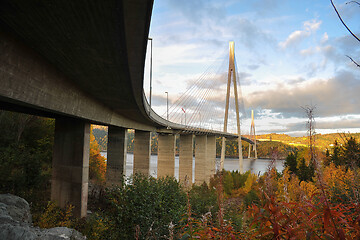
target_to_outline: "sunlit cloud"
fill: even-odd
[[[306,134],[306,118],[300,106],[315,105],[317,126],[320,132],[347,130],[356,131],[358,122],[357,118],[344,120],[343,116],[358,116],[360,112],[358,105],[360,86],[359,70],[345,55],[350,55],[355,59],[360,59],[360,44],[349,35],[338,20],[336,15],[328,2],[292,1],[268,0],[257,0],[250,3],[244,0],[221,2],[213,0],[177,1],[173,0],[156,1],[150,34],[153,39],[153,107],[160,115],[166,112],[166,98],[165,91],[169,93],[169,103],[172,104],[192,86],[205,91],[212,89],[212,96],[207,101],[212,113],[196,112],[196,99],[186,107],[188,113],[193,112],[196,120],[205,126],[205,118],[209,128],[221,127],[223,120],[227,77],[218,77],[227,71],[228,41],[235,41],[235,52],[242,93],[245,108],[242,112],[242,131],[247,132],[250,128],[249,111],[255,109],[257,133],[267,133],[276,132],[297,135]],[[349,24],[360,22],[360,15],[354,14],[354,7],[350,8],[341,4],[338,9],[344,13]],[[208,68],[214,66],[214,73],[203,83],[197,82]],[[229,129],[235,130],[236,120],[233,107],[230,111]],[[149,65],[147,60],[144,90],[149,95]],[[231,101],[233,105],[233,95]]]
[[[300,42],[304,39],[308,37],[319,29],[322,22],[314,19],[315,20],[305,21],[303,24],[303,29],[301,30],[297,30],[291,33],[284,42],[280,42],[279,45],[282,48],[287,48],[296,44]]]

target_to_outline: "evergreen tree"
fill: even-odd
[[[291,173],[296,174],[297,174],[297,165],[296,154],[295,154],[291,152],[287,157],[284,164],[286,168],[287,166],[291,172]]]
[[[335,140],[333,150],[333,155],[331,157],[331,162],[332,162],[337,166],[342,165],[341,162],[340,153],[341,155],[341,148],[337,140]]]
[[[300,181],[305,181],[306,179],[307,171],[307,167],[305,163],[305,158],[301,158],[299,163],[298,174],[297,174],[299,178]]]
[[[326,149],[325,158],[324,162],[323,162],[325,166],[329,166],[331,161],[331,158],[329,149]]]
[[[355,138],[354,137],[350,137],[346,142],[344,145],[343,150],[343,157],[345,161],[346,166],[349,167],[353,165],[354,163],[354,165],[359,167],[360,165],[360,147]]]
[[[300,181],[311,181],[314,175],[315,168],[313,163],[311,162],[308,167],[306,164],[305,159],[306,158],[301,158],[299,163],[297,175],[298,176]]]

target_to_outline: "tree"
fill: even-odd
[[[30,202],[34,202],[38,203],[47,198],[48,194],[43,194],[50,189],[51,164],[54,133],[54,120],[19,113],[4,111],[0,111],[0,193],[11,193],[25,198]]]
[[[314,106],[304,106],[306,107],[302,107],[305,111],[308,118],[307,124],[308,134],[308,144],[309,148],[310,160],[309,165],[311,165],[315,167],[317,163],[316,160],[315,138],[316,136],[315,125],[314,112],[316,107]]]
[[[298,176],[300,181],[311,181],[314,175],[314,166],[311,162],[307,167],[305,160],[305,158],[301,158],[299,164],[297,172],[297,176]]]
[[[89,178],[101,184],[105,183],[105,179],[106,167],[105,157],[101,156],[99,146],[93,134],[93,131],[91,131],[90,139],[90,143],[89,164]]]
[[[348,138],[344,145],[343,150],[343,157],[346,163],[347,167],[358,166],[359,168],[360,164],[360,148],[359,144],[354,137],[349,137],[351,138]]]
[[[296,174],[297,174],[297,167],[296,152],[295,154],[291,152],[287,157],[284,164],[286,168],[287,167],[288,167],[291,173]]]
[[[333,2],[333,0],[330,0],[331,3],[334,9],[337,14],[338,17],[342,23],[349,32],[354,38],[360,42],[360,38],[355,35],[347,25],[346,25],[338,11]],[[347,55],[346,56],[358,67],[360,67],[360,64],[356,62],[353,58]],[[350,1],[345,4],[349,4],[351,3],[356,4],[360,6],[360,3],[357,1]]]
[[[341,148],[337,140],[336,139],[334,145],[333,149],[333,153],[331,157],[331,162],[332,162],[337,166],[341,165],[341,163],[342,165],[340,156],[341,154]]]

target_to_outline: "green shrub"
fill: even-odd
[[[260,200],[259,195],[258,197],[258,192],[255,190],[253,189],[251,190],[245,195],[244,200],[244,204],[246,208],[252,205],[253,204],[259,204]]]
[[[205,213],[211,212],[213,217],[217,215],[218,209],[217,197],[215,188],[209,188],[207,184],[203,183],[202,185],[198,186],[194,185],[190,191],[189,194],[191,209],[193,214],[197,217],[202,217],[200,216],[207,214]]]
[[[170,223],[175,224],[179,222],[182,217],[186,212],[186,195],[177,181],[173,178],[168,177],[157,179],[140,175],[135,175],[130,180],[130,184],[124,184],[115,188],[108,189],[104,195],[105,199],[104,214],[108,217],[111,224],[108,231],[105,232],[103,238],[106,239],[133,239],[136,231],[140,239],[155,238],[153,239],[166,238],[169,234],[169,227]]]

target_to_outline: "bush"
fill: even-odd
[[[10,193],[25,198],[30,204],[35,202],[37,204],[41,202],[46,204],[49,197],[50,182],[52,153],[54,133],[54,120],[23,114],[1,111],[0,110],[0,193]]]
[[[115,188],[107,189],[104,198],[103,212],[108,218],[111,223],[109,227],[109,231],[104,232],[103,239],[133,239],[136,231],[139,239],[155,238],[156,239],[169,237],[169,227],[171,223],[175,224],[179,222],[181,218],[186,212],[186,195],[177,181],[173,178],[168,177],[157,179],[140,175],[134,175],[130,180],[129,184],[124,184]]]
[[[194,185],[190,191],[189,194],[189,198],[192,212],[196,217],[200,217],[208,213],[209,212],[211,212],[211,215],[216,217],[217,215],[218,210],[217,197],[215,188],[209,188],[207,184],[203,183],[202,185],[198,186]]]
[[[72,227],[72,220],[73,220],[72,216],[72,211],[74,207],[72,205],[68,205],[65,209],[61,209],[61,208],[57,206],[55,202],[49,201],[48,204],[43,213],[39,214],[40,215],[35,214],[33,218],[34,218],[34,225],[39,227],[42,228],[65,227]]]

